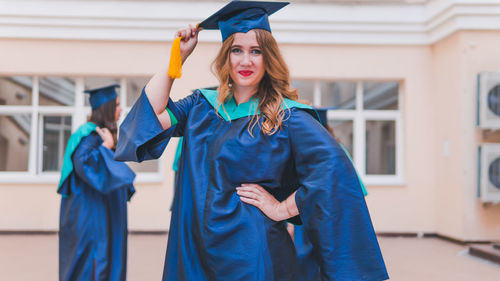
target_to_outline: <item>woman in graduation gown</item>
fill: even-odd
[[[214,68],[220,82],[218,91],[201,89],[176,102],[168,99],[177,71],[160,71],[150,80],[120,128],[120,136],[115,159],[139,162],[160,157],[171,137],[184,136],[179,166],[163,276],[163,281],[186,280],[269,280],[299,280],[295,247],[286,229],[286,219],[301,220],[310,238],[319,261],[322,280],[387,280],[387,274],[357,177],[351,163],[334,139],[315,118],[315,111],[297,101],[297,92],[290,89],[288,69],[271,34],[267,17],[288,3],[251,1],[234,1],[200,24],[200,28],[188,27],[177,32],[181,62],[186,60],[195,47],[200,29],[220,29],[223,37],[222,46],[214,62]],[[244,187],[262,187],[281,202],[265,214],[247,201],[256,200],[237,193]]]
[[[127,227],[127,203],[135,191],[133,184],[135,174],[125,163],[114,160],[114,149],[116,141],[116,122],[119,117],[121,110],[115,89],[116,85],[87,91],[90,95],[90,103],[92,107],[92,112],[88,122],[81,126],[69,139],[65,153],[60,183],[57,192],[62,195],[60,215],[59,246],[59,281],[126,281]]]

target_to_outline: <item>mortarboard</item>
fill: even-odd
[[[290,3],[288,2],[251,1],[236,1],[231,2],[197,25],[200,28],[212,30],[221,30],[223,42],[231,35],[238,32],[245,33],[253,29],[263,29],[271,32],[268,16],[274,13]],[[182,65],[180,54],[180,38],[175,38],[171,52],[170,63],[168,74],[171,78],[180,78]]]
[[[221,31],[223,42],[231,35],[238,32],[245,33],[253,29],[263,29],[271,32],[268,16],[274,13],[290,3],[288,2],[277,2],[255,1],[232,1],[209,17],[197,26],[206,29],[216,30],[218,29]]]
[[[89,101],[93,110],[97,109],[98,108],[102,105],[112,100],[117,98],[117,94],[115,88],[121,86],[118,84],[114,84],[107,86],[93,89],[85,90],[84,92],[90,94]]]
[[[315,109],[317,113],[321,124],[326,127],[327,121],[327,109],[323,109],[317,108]]]
[[[327,115],[328,111],[334,109],[338,109],[335,107],[315,107],[314,109],[316,112],[320,122],[324,127],[328,127],[328,120]]]

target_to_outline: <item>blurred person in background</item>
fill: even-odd
[[[60,214],[59,241],[59,281],[126,281],[127,239],[127,203],[135,192],[133,184],[135,174],[125,163],[114,160],[114,152],[117,141],[117,124],[121,111],[120,102],[115,89],[117,84],[86,91],[90,96],[92,111],[88,122],[79,127],[69,139],[65,153],[61,177],[57,192],[62,195]]]

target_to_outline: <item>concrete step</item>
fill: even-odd
[[[469,254],[489,261],[498,264],[500,264],[500,248],[498,248],[493,245],[474,245],[469,247]]]

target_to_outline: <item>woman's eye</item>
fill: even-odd
[[[237,48],[234,48],[230,51],[233,53],[237,54],[241,52],[241,49]]]
[[[259,49],[253,49],[251,52],[252,54],[256,54],[257,55],[261,54],[261,50]]]

